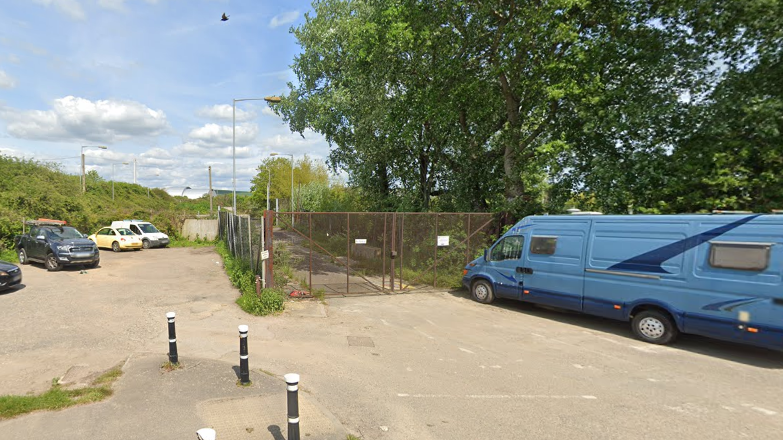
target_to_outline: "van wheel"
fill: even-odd
[[[481,303],[488,304],[494,301],[495,297],[491,284],[485,280],[477,280],[472,284],[471,293],[474,300]]]
[[[57,259],[57,258],[54,254],[50,252],[46,257],[45,264],[46,269],[53,272],[61,270],[63,266]]]
[[[147,239],[143,239],[142,244],[143,249],[149,249],[150,247],[150,241]]]
[[[655,344],[664,345],[674,341],[679,333],[678,329],[672,320],[667,314],[654,310],[645,310],[635,315],[632,322],[632,328],[635,335],[643,341]]]

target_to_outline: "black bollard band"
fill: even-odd
[[[248,331],[248,325],[241,325],[237,328],[239,329],[240,345],[240,380],[241,384],[245,385],[250,383],[249,374],[248,349],[247,343]]]
[[[287,384],[288,410],[288,440],[300,440],[299,410],[298,405],[298,391],[299,375],[294,373],[288,373],[284,377]]]
[[[166,314],[168,325],[169,353],[168,352],[169,362],[173,364],[178,364],[178,359],[177,346],[175,326],[175,312],[169,312]]]

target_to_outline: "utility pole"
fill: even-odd
[[[212,215],[213,211],[213,198],[212,181],[211,170],[211,166],[208,167],[209,175],[209,190],[210,210],[210,216]]]

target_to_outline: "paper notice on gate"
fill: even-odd
[[[355,239],[355,244],[367,244],[367,239]]]
[[[437,246],[441,247],[442,246],[449,246],[449,236],[437,236]]]
[[[269,259],[269,251],[267,250],[265,250],[261,252],[261,260],[265,260]]]

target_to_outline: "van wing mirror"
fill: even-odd
[[[488,249],[484,249],[484,260],[487,261],[488,261]]]

